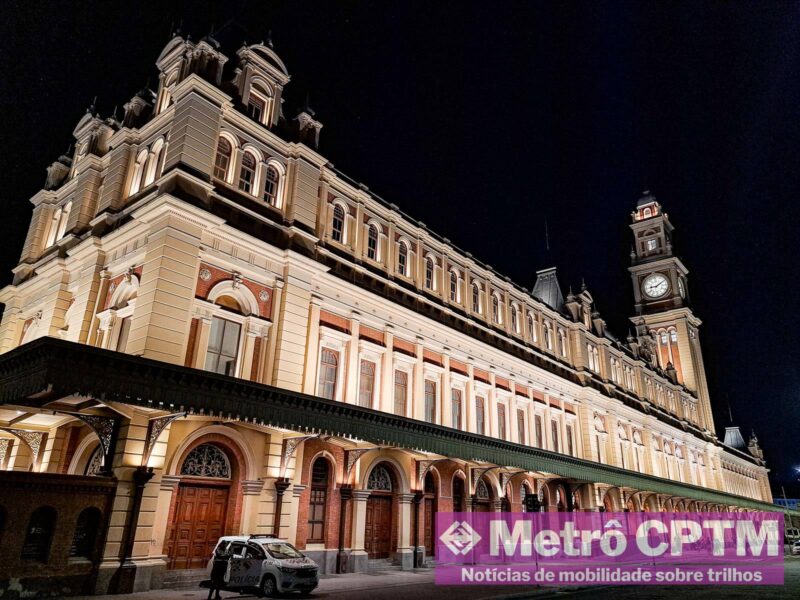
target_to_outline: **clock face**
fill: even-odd
[[[642,284],[642,291],[647,297],[654,298],[659,298],[665,295],[670,287],[665,276],[661,274],[652,274],[645,278]]]

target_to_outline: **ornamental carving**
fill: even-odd
[[[89,426],[99,438],[102,448],[104,456],[108,456],[111,450],[112,438],[116,420],[114,418],[96,415],[72,413],[75,417],[81,420]]]
[[[7,456],[8,450],[10,443],[10,439],[0,439],[0,470],[4,468],[6,456]]]
[[[193,449],[187,456],[181,468],[181,474],[191,476],[228,479],[231,477],[231,468],[228,458],[222,450],[211,444],[201,444]]]
[[[104,456],[102,450],[102,446],[98,445],[93,452],[85,470],[85,475],[90,476],[99,476],[103,471]]]
[[[13,434],[25,443],[31,451],[32,457],[32,461],[35,465],[38,460],[38,456],[41,449],[41,445],[45,434],[42,432],[29,431],[18,429],[7,429],[8,432]]]
[[[283,444],[281,462],[281,476],[284,477],[290,460],[295,454],[297,447],[305,440],[319,436],[313,435],[310,436],[301,436],[288,438],[284,439]]]
[[[207,282],[211,279],[212,275],[211,271],[207,268],[204,268],[200,270],[199,274],[199,278],[202,280]]]
[[[259,292],[259,298],[261,302],[267,302],[269,299],[269,291],[264,289]]]
[[[356,449],[345,450],[346,461],[345,468],[345,481],[348,481],[353,468],[360,458],[366,453],[377,448],[356,448]]]
[[[482,478],[476,483],[475,493],[476,497],[481,500],[486,500],[490,499],[489,491],[485,482]]]
[[[169,424],[176,419],[181,417],[185,417],[188,414],[184,412],[167,415],[150,419],[148,425],[148,434],[146,439],[142,462],[143,466],[147,464],[158,439]]]
[[[377,465],[370,473],[367,483],[367,489],[377,491],[385,491],[392,492],[392,482],[388,471],[383,465]]]

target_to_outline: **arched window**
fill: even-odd
[[[45,248],[48,248],[54,244],[57,238],[57,235],[61,220],[61,216],[63,211],[60,207],[53,210],[52,218],[50,222],[50,226],[48,230],[48,235],[45,244]]]
[[[450,302],[458,302],[459,298],[458,279],[458,275],[455,270],[450,270]]]
[[[670,333],[670,340],[672,343],[676,343],[678,340],[677,330],[671,330]]]
[[[531,341],[536,342],[537,340],[537,336],[533,317],[531,313],[528,313],[527,318],[527,323],[528,331]]]
[[[136,194],[143,186],[144,176],[145,178],[146,163],[148,156],[148,150],[146,149],[141,150],[137,156],[131,181],[130,195]]]
[[[144,182],[143,188],[157,179],[164,142],[163,138],[159,138],[154,144],[149,155],[145,171]]]
[[[481,500],[486,500],[490,499],[489,491],[484,479],[480,479],[476,485],[476,497]]]
[[[91,507],[83,510],[79,515],[77,519],[72,541],[69,552],[69,557],[80,557],[91,559],[94,553],[95,548],[100,525],[101,513],[99,509],[95,507]]]
[[[382,465],[377,465],[370,473],[367,483],[367,489],[371,490],[391,492],[393,488],[391,476],[386,468]]]
[[[220,137],[218,143],[214,166],[214,177],[223,180],[227,180],[232,154],[232,148],[230,143],[226,137]]]
[[[512,304],[511,311],[511,328],[514,333],[519,333],[518,324],[518,310],[516,306]]]
[[[84,474],[88,476],[95,476],[100,474],[103,470],[104,455],[103,454],[102,445],[98,444],[87,463]]]
[[[311,483],[311,493],[309,501],[308,524],[308,537],[307,541],[311,543],[324,543],[325,539],[326,508],[327,504],[329,483],[329,476],[330,470],[329,463],[325,458],[319,457],[314,462],[312,466]]]
[[[377,226],[372,224],[368,227],[367,250],[367,257],[372,260],[378,260],[379,238],[379,234]]]
[[[563,357],[567,357],[567,342],[566,333],[563,329],[559,328],[558,330],[559,348],[560,355]]]
[[[318,396],[331,400],[335,398],[337,374],[338,362],[338,353],[327,348],[323,348],[321,353],[319,378],[318,387]]]
[[[35,560],[44,563],[48,562],[51,544],[55,528],[57,515],[55,509],[49,506],[43,506],[36,509],[31,516],[29,520],[21,553],[21,559],[26,560]]]
[[[340,204],[335,204],[333,212],[331,237],[335,242],[343,243],[344,238],[345,216],[345,212]]]
[[[492,298],[492,318],[494,323],[499,324],[501,323],[501,317],[499,307],[499,299],[497,295],[493,293]]]
[[[247,193],[252,193],[255,177],[255,171],[257,163],[255,156],[250,152],[245,152],[242,156],[238,188]]]
[[[434,280],[434,261],[429,255],[425,260],[425,288],[431,290],[435,289]]]
[[[545,323],[543,328],[545,345],[548,350],[552,350],[553,348],[552,330],[549,323]]]
[[[480,288],[477,282],[473,282],[472,287],[472,311],[478,314],[481,314],[480,295]]]
[[[409,250],[408,245],[404,242],[400,240],[398,248],[398,272],[405,276],[409,276],[408,269],[408,258]]]
[[[181,475],[195,476],[200,477],[229,479],[231,476],[231,467],[227,456],[221,449],[212,444],[201,444],[190,451],[183,463],[181,469]]]
[[[651,208],[648,207],[643,210],[643,217],[645,218],[649,218],[652,216],[652,212]]]
[[[278,169],[272,165],[268,165],[265,174],[265,182],[263,198],[266,203],[277,207],[279,198],[278,195],[280,176]]]

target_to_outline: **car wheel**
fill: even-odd
[[[274,597],[277,592],[277,587],[275,579],[272,575],[266,575],[262,581],[261,590],[262,596],[267,598]]]

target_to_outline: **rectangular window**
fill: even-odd
[[[362,360],[360,370],[358,405],[364,407],[372,408],[375,382],[375,363],[366,360]]]
[[[566,433],[567,453],[572,456],[575,456],[574,450],[574,446],[573,429],[572,425],[566,425]]]
[[[308,524],[308,536],[307,541],[314,543],[323,543],[325,540],[325,514],[327,501],[328,475],[327,461],[324,459],[316,459],[312,467],[312,480],[311,491],[309,501]]]
[[[335,399],[338,359],[338,353],[327,348],[323,348],[321,353],[318,386],[318,395],[329,400]]]
[[[235,375],[238,354],[241,324],[219,318],[213,317],[206,360],[205,369],[212,372],[231,376]]]
[[[518,408],[517,412],[518,436],[518,443],[525,445],[527,443],[526,438],[525,423],[524,410]]]
[[[497,409],[498,429],[497,427],[498,434],[498,438],[505,440],[506,438],[506,425],[505,406],[502,404],[498,404]]]
[[[481,435],[485,435],[485,402],[483,397],[476,397],[476,432]]]
[[[436,383],[426,379],[425,386],[425,420],[430,423],[435,423],[436,403]]]
[[[535,426],[536,446],[540,448],[544,448],[542,416],[536,414],[535,419]]]
[[[408,375],[405,371],[395,371],[394,390],[394,410],[395,414],[402,416],[406,415],[408,384]]]
[[[131,317],[126,317],[121,320],[117,342],[116,347],[117,352],[124,352],[126,348],[130,330],[131,324]]]
[[[560,451],[559,440],[559,425],[558,421],[554,420],[551,423],[551,429],[553,449],[556,453]]]
[[[451,389],[451,427],[458,429],[463,429],[462,420],[462,392],[458,389]]]
[[[226,179],[228,171],[230,160],[230,154],[226,154],[221,152],[217,152],[215,159],[214,172],[214,177],[222,180]]]
[[[655,239],[651,239],[647,240],[647,250],[649,251],[653,251],[657,249],[657,240]]]
[[[248,112],[251,117],[256,121],[261,122],[265,111],[265,103],[262,99],[255,96],[251,94],[249,98],[248,108]]]

